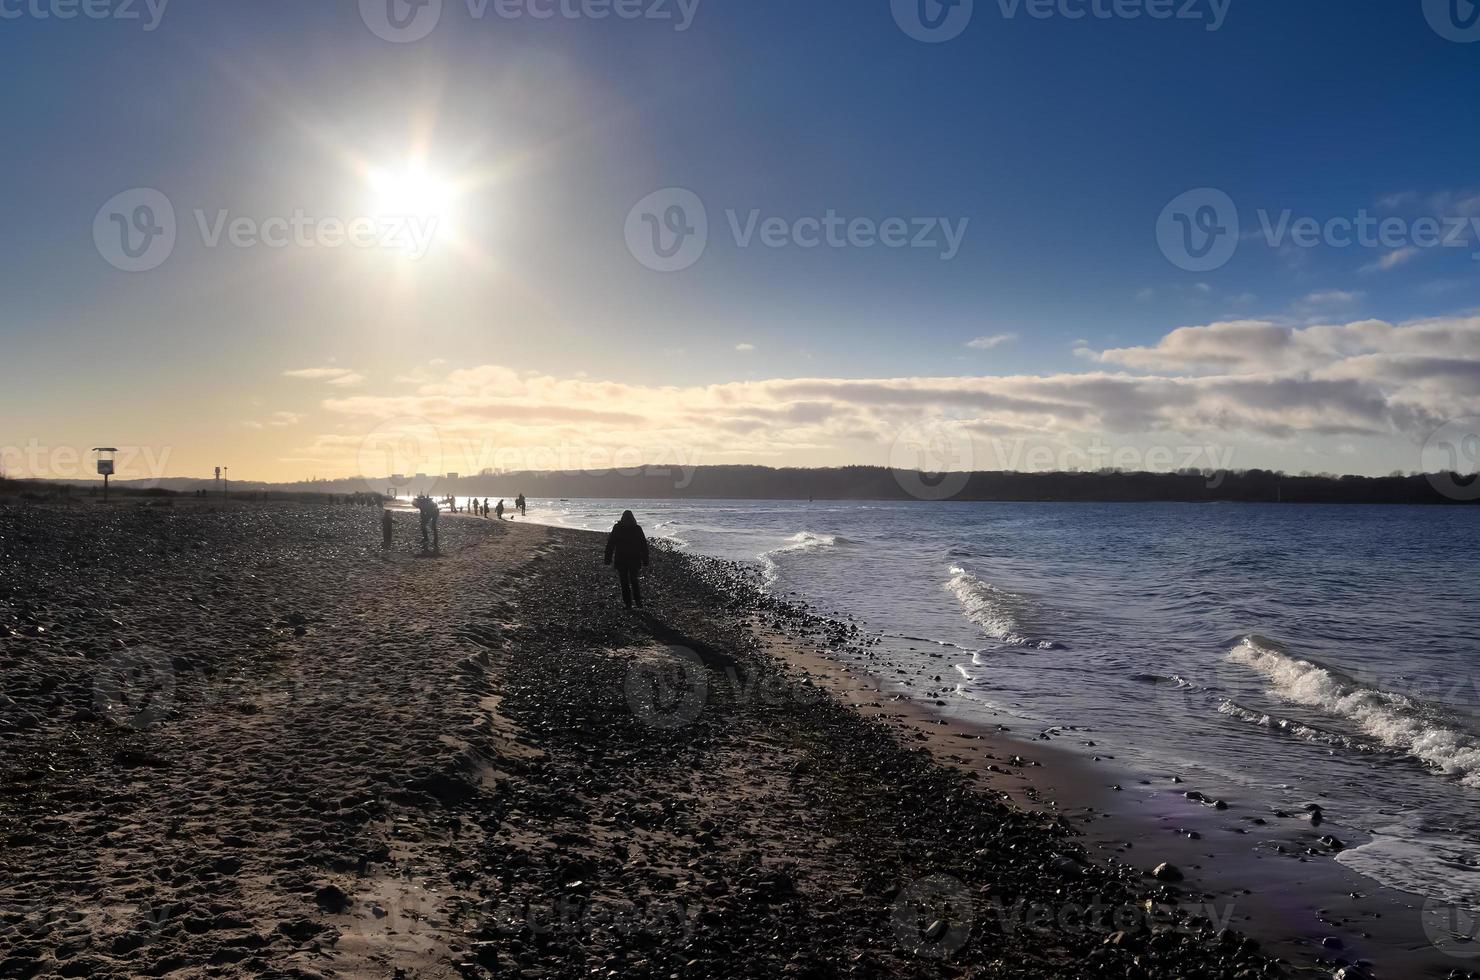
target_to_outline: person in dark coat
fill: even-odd
[[[639,570],[650,565],[648,543],[642,528],[637,522],[632,512],[628,510],[624,512],[621,518],[611,531],[605,548],[605,563],[616,567],[619,576],[624,602],[627,608],[643,608],[639,579]]]
[[[429,496],[424,494],[417,497],[414,501],[414,505],[420,513],[423,552],[427,550],[430,542],[432,552],[439,552],[440,548],[438,531],[439,511],[438,504]]]

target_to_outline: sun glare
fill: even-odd
[[[419,164],[400,169],[377,169],[370,172],[368,180],[373,197],[372,208],[375,217],[382,219],[413,219],[421,221],[435,220],[441,230],[446,230],[452,222],[452,208],[456,195],[453,183]]]

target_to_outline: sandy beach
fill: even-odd
[[[623,610],[597,534],[443,515],[440,556],[421,555],[412,513],[396,511],[396,546],[381,550],[378,508],[296,504],[146,506],[129,500],[113,507],[0,506],[0,747],[0,976],[549,977],[1327,976],[1347,965],[1340,942],[1321,944],[1321,917],[1282,917],[1278,893],[1258,895],[1232,872],[1217,873],[1216,822],[1247,824],[1254,816],[1188,804],[1175,829],[1109,815],[1110,779],[1029,733],[977,731],[939,718],[839,664],[855,632],[751,589],[741,569],[660,549],[654,558],[646,613]],[[1345,873],[1326,860],[1300,858],[1299,875]],[[1414,938],[1415,923],[1391,926],[1393,946]]]

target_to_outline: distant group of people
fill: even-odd
[[[603,562],[617,571],[623,601],[627,609],[644,608],[640,580],[640,571],[650,566],[650,549],[645,533],[632,511],[626,510],[608,535]],[[413,506],[419,511],[423,551],[440,552],[439,530],[438,525],[440,513],[438,502],[428,495],[422,494],[414,499]],[[392,511],[385,510],[382,519],[385,548],[390,549],[392,541]],[[490,511],[488,497],[480,502],[475,499],[468,501],[471,514],[487,518]],[[515,500],[515,510],[522,516],[526,514],[527,502],[522,492]],[[501,521],[505,512],[504,502],[501,498],[491,511]],[[448,504],[456,511],[456,501],[447,497]]]
[[[498,520],[503,520],[505,513],[510,512],[502,498],[490,510],[489,498],[484,498],[481,503],[474,497],[469,502],[468,509],[475,516],[479,516],[486,519],[492,514]],[[525,496],[521,493],[516,499],[513,509],[521,516],[527,516],[527,504]],[[457,512],[456,502],[454,498],[449,498],[453,513]]]
[[[337,495],[332,494],[328,495],[328,502],[332,505],[357,506],[361,507],[376,506],[382,505],[385,498],[379,493],[354,492],[356,493]]]
[[[439,551],[439,520],[443,504],[454,514],[465,511],[473,516],[487,519],[491,515],[501,522],[508,511],[504,499],[498,500],[497,504],[490,507],[489,497],[481,500],[470,498],[465,507],[460,508],[455,496],[446,496],[438,500],[425,493],[414,497],[412,505],[419,512],[423,550]],[[390,510],[385,510],[382,518],[383,544],[386,549],[391,548],[393,533],[393,521]],[[520,516],[527,516],[527,501],[522,492],[516,499],[513,508]]]

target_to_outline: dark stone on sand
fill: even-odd
[[[411,781],[408,785],[409,790],[426,794],[445,806],[455,806],[466,802],[476,796],[476,790],[465,781],[449,775],[439,773]]]
[[[1153,877],[1160,881],[1167,882],[1178,882],[1183,880],[1183,874],[1177,867],[1167,862],[1163,862],[1154,869],[1151,873]]]
[[[280,923],[276,929],[279,933],[297,942],[305,942],[324,931],[324,926],[307,919],[300,919],[290,922]]]
[[[347,910],[351,903],[349,897],[337,886],[330,884],[319,889],[315,895],[315,902],[322,909],[332,914],[340,914]]]

